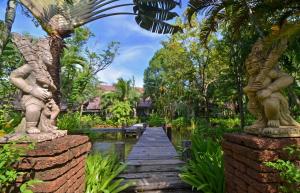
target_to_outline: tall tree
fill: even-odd
[[[12,26],[15,19],[16,10],[17,4],[17,0],[8,0],[7,2],[7,6],[6,10],[5,19],[4,21],[0,21],[0,55],[2,55],[3,50],[7,43],[10,35]],[[0,67],[1,69],[1,65]]]
[[[242,126],[244,125],[242,95],[242,80],[240,76],[245,59],[249,52],[247,40],[243,37],[247,36],[251,41],[254,36],[255,40],[251,42],[252,45],[256,41],[263,41],[264,52],[270,53],[273,48],[279,45],[282,45],[283,41],[294,39],[298,35],[300,34],[300,20],[298,14],[300,10],[300,5],[299,1],[292,0],[258,1],[252,0],[248,1],[238,0],[229,1],[223,0],[210,0],[206,1],[200,0],[190,0],[187,15],[190,20],[194,14],[201,14],[205,13],[205,21],[201,26],[200,36],[204,44],[206,44],[210,34],[219,30],[221,26],[226,26],[227,34],[227,40],[230,40],[231,48],[230,47],[231,62],[232,66],[236,72],[236,82],[237,86],[240,116]],[[284,53],[285,49],[281,49],[281,51],[273,54],[272,57],[276,63],[278,58]],[[270,68],[276,64],[270,63]],[[246,41],[246,43],[239,41],[241,40]]]

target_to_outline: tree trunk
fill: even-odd
[[[53,97],[56,103],[60,106],[61,106],[60,99],[61,101],[60,82],[60,69],[61,67],[60,62],[60,58],[64,44],[63,39],[59,37],[53,36],[51,36],[51,54],[53,58],[53,61],[51,66],[48,66],[48,70],[52,78],[57,89],[53,94]]]
[[[8,41],[12,26],[15,19],[16,8],[17,6],[17,1],[15,0],[9,0],[7,3],[7,5],[5,17],[5,21],[0,21],[0,55],[2,55],[3,50],[6,45]]]
[[[230,62],[234,70],[236,87],[238,96],[237,98],[239,115],[240,119],[240,126],[242,130],[245,124],[244,115],[243,95],[244,97],[243,88],[243,69],[241,65],[239,65],[239,60],[236,58],[238,54],[235,48],[233,47],[231,47],[231,53]]]
[[[242,130],[245,125],[244,114],[243,95],[244,97],[243,88],[243,84],[242,77],[243,71],[242,73],[242,68],[239,64],[237,67],[236,81],[238,96],[238,105],[240,120],[240,125]]]

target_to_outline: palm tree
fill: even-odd
[[[172,25],[166,22],[172,19],[178,15],[170,10],[181,4],[175,0],[132,0],[132,2],[126,3],[118,3],[122,0],[20,0],[20,3],[25,6],[51,38],[51,53],[53,57],[53,63],[49,71],[57,88],[60,88],[59,86],[60,62],[60,56],[63,46],[63,39],[68,36],[78,27],[99,19],[117,15],[133,15],[137,24],[143,28],[152,32],[163,34],[170,33],[174,33],[181,30],[178,26]],[[132,12],[110,12],[116,9],[131,6],[133,10]],[[9,34],[12,22],[9,22],[7,26]],[[9,3],[16,3],[16,0],[9,0]],[[55,96],[59,96],[59,89],[58,92],[53,95]],[[15,5],[13,11],[15,13]],[[1,48],[1,42],[0,44],[0,50]]]
[[[189,20],[191,20],[192,16],[196,14],[205,14],[205,21],[201,28],[201,32],[200,37],[205,44],[209,35],[217,30],[220,24],[227,24],[233,35],[238,35],[242,30],[240,29],[249,29],[249,26],[254,29],[261,39],[265,38],[266,42],[273,40],[279,40],[285,37],[289,38],[300,32],[299,20],[300,2],[296,0],[280,0],[268,1],[246,0],[189,0],[189,7],[186,12]]]
[[[15,19],[15,15],[17,4],[17,0],[8,0],[7,5],[5,17],[5,19],[4,21],[0,21],[0,55],[2,55],[3,49],[6,46],[13,23]]]

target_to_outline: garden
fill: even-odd
[[[103,0],[71,0],[49,1],[8,0],[1,3],[0,34],[0,138],[21,134],[22,138],[4,142],[0,140],[0,192],[13,192],[32,193],[35,185],[52,181],[39,179],[39,173],[28,178],[27,173],[30,169],[19,170],[17,165],[40,148],[40,143],[47,143],[60,137],[40,141],[28,140],[27,136],[49,133],[64,137],[67,130],[68,135],[88,136],[89,140],[69,147],[68,153],[80,146],[91,144],[90,150],[86,150],[85,161],[79,161],[83,166],[83,189],[78,192],[99,193],[140,192],[129,189],[135,186],[135,181],[128,181],[121,177],[130,167],[126,161],[140,139],[137,133],[128,136],[125,130],[145,126],[147,130],[153,128],[164,128],[179,157],[188,152],[188,157],[178,172],[178,176],[189,188],[190,192],[218,193],[251,192],[269,193],[273,192],[300,193],[300,87],[300,3],[295,0],[244,1],[240,0],[192,0],[179,2],[175,0],[135,0],[124,3]],[[119,63],[127,48],[123,40],[130,37],[119,33],[113,39],[105,38],[105,46],[101,41],[101,49],[94,43],[99,35],[92,25],[99,25],[98,21],[107,20],[112,22],[116,15],[126,15],[136,21],[135,27],[142,28],[137,30],[131,26],[137,43],[141,34],[148,30],[146,37],[157,38],[153,33],[166,34],[151,50],[149,59],[142,71],[135,71],[131,77],[109,70]],[[49,39],[30,33],[17,34],[25,29],[14,28],[21,16],[36,25]],[[120,159],[115,144],[121,142],[125,145],[124,160]],[[79,156],[57,165],[65,167],[83,159]],[[142,60],[137,55],[129,53],[125,60]],[[113,73],[114,79],[108,84],[101,78]],[[60,152],[55,148],[49,156],[55,158]],[[192,142],[189,148],[183,146],[183,141]],[[140,68],[131,64],[132,69]],[[176,191],[167,189],[160,192]],[[171,131],[171,138],[168,133],[168,127]],[[22,140],[27,141],[25,147]],[[46,46],[45,41],[51,41]]]

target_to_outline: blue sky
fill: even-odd
[[[160,42],[168,37],[167,35],[161,35],[152,33],[140,28],[135,22],[134,17],[130,16],[114,16],[112,17],[104,18],[88,24],[86,25],[95,35],[88,43],[89,47],[95,50],[102,50],[112,41],[116,41],[120,42],[120,48],[119,53],[112,65],[105,70],[99,73],[98,74],[99,79],[107,83],[113,83],[120,77],[128,79],[134,76],[138,87],[143,85],[143,73],[154,53],[161,47]],[[39,37],[47,35],[40,27],[36,27],[31,20],[21,13],[21,9],[18,8],[15,22],[12,31],[21,33],[26,32]],[[6,7],[6,1],[0,1],[0,19],[3,20]],[[182,14],[187,3],[187,0],[183,0],[183,7],[180,9],[176,9],[176,13]]]

